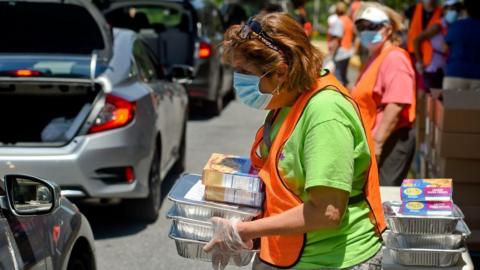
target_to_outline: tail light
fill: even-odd
[[[89,133],[95,133],[99,132],[113,129],[121,127],[126,125],[131,122],[134,116],[135,108],[135,104],[119,97],[111,95],[106,96],[106,102],[104,107],[97,117],[92,127],[90,128]]]
[[[209,44],[205,42],[200,42],[198,54],[200,59],[205,59],[210,57],[212,53],[212,46]]]
[[[27,77],[40,76],[41,74],[41,72],[40,71],[25,69],[20,69],[18,70],[10,71],[9,74],[10,76],[21,77]]]

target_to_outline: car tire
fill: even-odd
[[[94,270],[89,267],[88,258],[86,258],[83,256],[77,256],[73,258],[71,258],[68,264],[67,269],[68,270]]]
[[[150,169],[149,176],[149,194],[147,198],[141,199],[128,200],[127,205],[130,215],[134,218],[140,220],[148,222],[152,222],[156,221],[159,215],[159,211],[161,206],[161,187],[160,156],[160,149],[156,146]]]
[[[223,79],[222,70],[220,69],[217,74],[216,85],[215,83],[213,87],[216,91],[215,100],[211,101],[207,101],[205,105],[207,113],[211,116],[219,116],[221,113],[224,107],[224,97],[222,91],[223,83]]]
[[[182,133],[181,141],[179,147],[179,153],[178,158],[176,162],[173,166],[172,168],[172,172],[176,174],[179,174],[184,172],[186,167],[186,138],[187,126],[185,121]]]
[[[213,101],[209,101],[207,105],[208,112],[210,116],[219,116],[221,113],[223,109],[224,104],[223,103],[223,98],[221,94],[217,92],[217,96],[215,100]]]

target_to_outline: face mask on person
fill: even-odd
[[[255,75],[251,75],[234,72],[234,88],[237,95],[241,102],[250,107],[257,109],[265,109],[272,99],[273,95],[269,93],[262,93],[260,90],[260,80],[269,73],[266,73],[260,77]]]
[[[458,12],[454,10],[448,10],[445,15],[445,20],[448,24],[452,24],[454,22],[458,19]]]
[[[360,41],[362,45],[363,46],[369,49],[373,49],[378,45],[382,43],[383,39],[383,37],[381,31],[371,31],[368,30],[360,32],[359,37],[360,35]]]

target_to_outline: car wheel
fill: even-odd
[[[179,155],[177,160],[172,169],[173,174],[174,173],[179,174],[185,171],[186,165],[186,133],[187,129],[186,127],[186,123],[184,123],[184,124],[181,141],[179,147]]]
[[[85,262],[80,258],[73,258],[68,264],[68,270],[89,270]]]
[[[222,79],[223,75],[222,74],[222,70],[220,69],[217,73],[216,79],[214,79],[215,82],[212,88],[215,89],[216,93],[215,100],[206,102],[206,109],[209,115],[212,116],[219,116],[221,113],[224,107],[224,97],[222,91],[223,84]]]
[[[216,100],[208,102],[210,104],[206,105],[208,106],[208,111],[211,116],[218,116],[220,115],[222,111],[224,106],[223,102],[223,98],[219,90],[219,92],[217,95]]]
[[[68,264],[67,270],[93,270],[90,267],[91,262],[90,261],[86,255],[82,256],[77,256],[73,258],[71,258]]]
[[[156,146],[149,173],[149,194],[147,198],[143,199],[128,200],[128,206],[131,216],[137,219],[149,222],[154,222],[158,217],[161,204],[161,188],[160,155],[160,150]]]

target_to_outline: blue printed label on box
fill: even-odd
[[[412,201],[452,201],[452,179],[405,179],[402,184],[400,189],[401,193],[401,200],[405,202]]]
[[[412,201],[408,202],[403,202],[400,210],[400,214],[406,215],[425,216],[451,216],[453,211],[453,205],[452,201],[438,202],[421,202]]]

